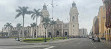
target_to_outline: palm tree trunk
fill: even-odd
[[[10,30],[9,29],[11,28],[8,28],[8,36],[10,36]]]
[[[34,39],[34,31],[35,31],[33,26],[32,29],[32,35]]]
[[[37,32],[37,15],[36,17],[36,39],[38,35]]]
[[[55,37],[54,32],[54,24],[53,26],[53,32],[52,39],[53,37],[54,35]]]
[[[23,28],[22,35],[23,37],[22,38],[24,39],[24,14],[23,17]]]
[[[20,30],[18,30],[18,41],[20,41]]]

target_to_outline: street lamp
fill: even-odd
[[[45,29],[45,38],[44,42],[47,42],[46,37],[46,25],[44,25]]]

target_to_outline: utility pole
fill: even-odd
[[[54,5],[53,4],[53,0],[52,1],[52,5],[51,3],[52,7],[52,20],[53,18],[53,11]]]
[[[52,5],[52,18],[53,20],[53,16],[54,10],[53,11],[54,5],[54,1],[52,0],[51,7]],[[57,4],[56,6],[58,6]]]

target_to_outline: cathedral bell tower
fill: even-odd
[[[45,34],[45,30],[42,20],[43,22],[43,18],[41,16],[40,21],[38,34],[39,35],[43,37],[45,35],[44,32]],[[46,3],[45,5],[44,3],[43,8],[41,11],[43,17],[49,17],[50,16],[48,11],[47,8]],[[46,32],[46,38],[47,36],[47,30]]]
[[[75,1],[74,3],[73,1],[72,6],[69,13],[70,17],[69,28],[69,36],[74,37],[79,36],[79,29],[78,16],[79,15],[76,5]]]
[[[42,8],[41,12],[44,18],[45,17],[49,17],[50,15],[49,14],[49,10],[48,12],[47,7],[45,3],[43,6],[43,10]],[[40,21],[42,21],[39,23],[42,23],[43,18],[41,17]]]

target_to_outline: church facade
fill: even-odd
[[[74,3],[73,1],[72,6],[69,13],[70,17],[70,21],[68,23],[64,23],[64,22],[59,20],[59,19],[56,20],[56,24],[52,25],[48,25],[47,30],[46,28],[46,33],[47,37],[65,37],[66,36],[71,37],[75,37],[79,36],[79,29],[78,16],[79,15],[75,2]],[[45,29],[43,24],[41,21],[38,27],[39,28],[37,33],[37,37],[42,37],[40,36],[44,37],[45,33]],[[49,13],[47,9],[47,7],[48,6],[44,5],[42,11],[40,12],[42,12],[44,17],[49,17]],[[39,19],[42,21],[43,19],[44,18]]]

